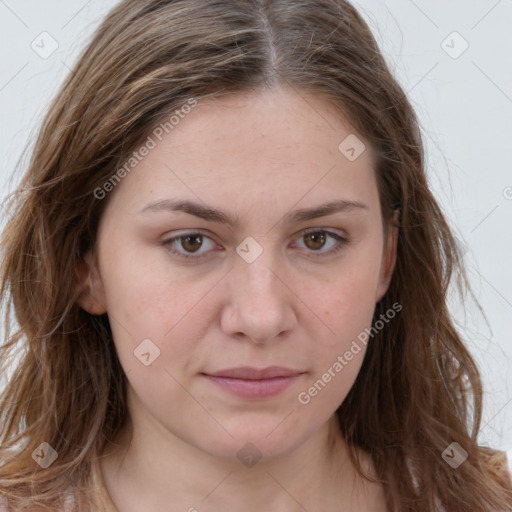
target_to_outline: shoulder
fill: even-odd
[[[479,446],[479,451],[485,472],[489,475],[489,477],[497,480],[502,487],[512,490],[512,449],[495,449],[485,446]]]
[[[484,448],[487,460],[486,460],[488,467],[498,480],[507,487],[512,488],[512,449],[504,450],[495,450],[487,448]],[[447,512],[438,500],[436,500],[439,512]]]
[[[490,478],[495,479],[498,485],[509,492],[512,492],[512,449],[508,449],[494,450],[489,448],[485,448],[480,452],[484,454],[484,463],[488,474]]]
[[[7,500],[3,494],[0,494],[0,512],[9,512],[9,510],[7,506]]]
[[[512,483],[512,449],[505,450],[495,450],[489,458],[489,462],[495,469],[497,474],[504,477],[506,481],[507,477]]]
[[[73,491],[70,487],[64,496],[65,500],[64,503],[64,511],[67,512],[71,510],[74,504],[74,495]],[[8,507],[6,498],[0,495],[0,512],[14,512],[10,509]]]
[[[508,474],[512,486],[512,448],[505,451],[506,464],[505,471],[509,473]]]
[[[1,495],[0,497],[0,512],[9,512],[9,510],[7,507],[7,505],[5,500]]]

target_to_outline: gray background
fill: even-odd
[[[512,0],[387,0],[354,1],[371,27],[388,61],[410,98],[420,118],[425,138],[430,182],[462,245],[472,285],[488,321],[470,304],[465,315],[455,296],[451,306],[458,323],[483,374],[485,390],[485,409],[480,443],[503,449],[512,449],[512,343],[508,321],[512,316],[512,274],[510,260],[512,253],[512,35]],[[79,50],[107,12],[117,2],[110,0],[21,0],[0,0],[0,197],[4,197],[13,186],[12,174],[24,148],[31,145],[48,104],[71,67]],[[52,38],[59,46],[51,55],[42,57],[32,48],[32,44],[42,52],[51,50]]]

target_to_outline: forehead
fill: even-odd
[[[333,196],[342,194],[341,199],[369,201],[368,195],[375,192],[373,149],[353,128],[343,115],[324,97],[314,93],[289,89],[279,89],[238,93],[201,101],[172,125],[160,125],[152,135],[153,147],[114,191],[114,195],[122,195],[138,211],[151,201],[162,199],[171,195],[217,202],[215,206],[248,205],[246,199],[257,197],[260,205],[283,202],[283,206],[294,204],[307,196],[309,200],[324,199],[328,191]],[[354,153],[344,153],[349,145],[356,150],[356,158],[350,158]]]
[[[302,157],[309,155],[314,159],[322,152],[332,156],[339,156],[339,143],[348,136],[356,136],[362,141],[361,135],[357,134],[345,116],[334,104],[318,93],[287,88],[272,90],[260,90],[236,93],[203,101],[180,119],[178,124],[163,134],[160,146],[162,152],[169,148],[173,153],[194,158],[198,153],[202,156],[211,155],[216,158],[226,158],[253,155],[256,159],[276,157],[280,158],[288,157],[292,164]],[[366,151],[366,161],[371,162],[371,151]]]

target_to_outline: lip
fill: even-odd
[[[281,393],[295,382],[304,372],[303,371],[284,367],[273,366],[268,368],[259,369],[251,367],[242,367],[226,369],[215,372],[203,374],[208,380],[229,392],[246,399],[263,399],[272,397]]]

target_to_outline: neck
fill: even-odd
[[[205,452],[181,439],[147,417],[134,417],[125,427],[100,461],[105,486],[120,512],[170,510],[190,512],[233,510],[265,510],[271,512],[297,512],[307,510],[364,510],[357,503],[368,503],[367,498],[371,484],[361,481],[348,456],[348,448],[342,437],[335,415],[318,431],[299,446],[280,458],[264,459],[253,465],[244,465],[236,458],[219,458]]]

